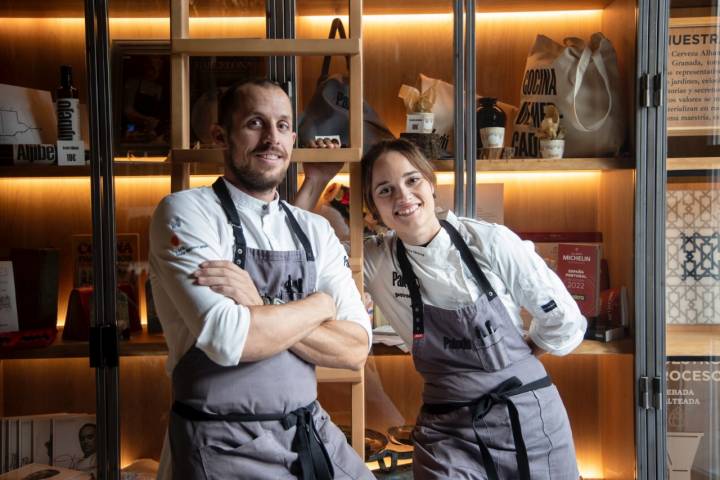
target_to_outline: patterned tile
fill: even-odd
[[[716,190],[676,190],[667,192],[666,231],[666,306],[667,324],[720,324],[720,192]]]

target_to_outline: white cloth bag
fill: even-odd
[[[589,44],[578,38],[565,38],[562,46],[546,36],[538,35],[527,59],[521,90],[521,105],[515,120],[512,141],[516,157],[539,157],[537,130],[543,117],[543,106],[553,103],[561,113],[561,126],[565,131],[565,157],[595,157],[616,155],[624,142],[626,131],[625,111],[621,97],[621,86],[615,51],[609,40],[601,33],[596,33],[591,36]]]

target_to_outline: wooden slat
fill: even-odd
[[[189,148],[189,143],[189,57],[184,54],[172,52],[171,59],[171,143],[173,148]],[[181,38],[187,38],[189,34],[189,2],[185,0],[171,0],[171,35],[172,39]],[[175,192],[189,188],[189,168],[184,165],[173,165],[171,173],[171,191]]]
[[[359,163],[361,156],[361,148],[321,149],[299,148],[293,150],[292,157],[292,161],[297,162],[336,162],[341,163],[352,162]],[[171,155],[173,163],[209,163],[222,164],[224,161],[224,149],[173,149]]]
[[[669,356],[720,356],[720,325],[666,325],[666,354]]]
[[[331,368],[319,367],[316,369],[317,377],[317,381],[320,383],[335,382],[362,383],[362,372],[344,369],[337,369]]]
[[[688,158],[667,158],[667,170],[671,171],[684,170],[707,170],[720,169],[720,158],[716,157],[692,157]]]
[[[630,169],[635,167],[633,159],[627,158],[579,158],[545,159],[522,158],[510,159],[477,159],[476,164],[477,171],[497,172],[508,171],[576,171]],[[433,160],[437,171],[454,171],[453,160]]]
[[[186,54],[196,56],[312,56],[337,55],[357,55],[360,51],[360,39],[354,39],[234,39],[228,38],[192,39],[172,38],[172,54]]]

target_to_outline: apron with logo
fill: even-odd
[[[481,290],[481,294],[474,304],[453,311],[423,304],[417,278],[412,269],[403,243],[397,238],[397,257],[404,281],[410,292],[413,321],[413,362],[424,380],[423,404],[414,432],[414,479],[419,480],[437,479],[542,480],[577,480],[579,476],[570,426],[561,398],[538,359],[534,356],[461,236],[451,224],[441,219],[441,225],[446,231]]]
[[[181,359],[172,374],[174,402],[169,427],[174,479],[264,479],[296,479],[307,480],[364,479],[372,477],[362,461],[352,449],[341,431],[331,421],[317,401],[315,367],[287,350],[264,360],[227,367],[219,366],[194,346]],[[224,181],[220,178],[212,185],[232,226],[234,235],[234,262],[249,273],[261,295],[286,302],[303,298],[311,293],[316,281],[315,260],[309,241],[287,206],[280,201],[294,234],[303,247],[303,251],[273,251],[247,248],[239,217]]]

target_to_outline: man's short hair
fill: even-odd
[[[233,116],[237,108],[237,93],[246,86],[257,86],[265,88],[278,88],[284,91],[281,85],[264,77],[254,78],[239,81],[231,85],[221,96],[218,103],[218,123],[224,128],[226,132],[231,132]]]

